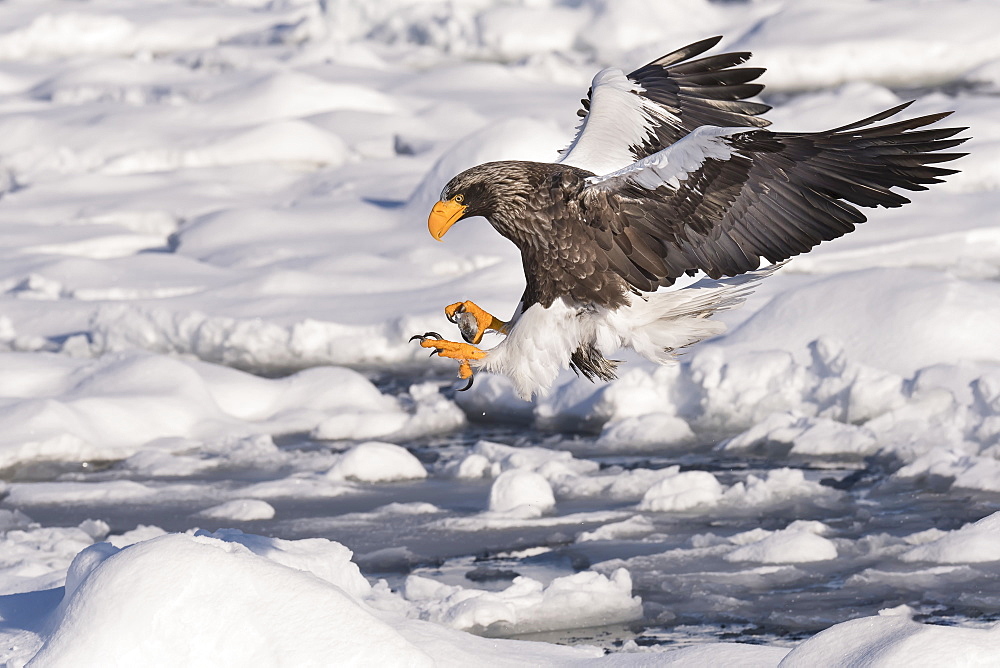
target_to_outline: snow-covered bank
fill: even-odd
[[[373,589],[350,560],[351,552],[339,544],[322,540],[284,541],[234,532],[169,534],[121,549],[101,542],[81,552],[70,566],[62,597],[43,592],[20,596],[16,623],[23,631],[5,630],[5,665],[94,665],[112,658],[116,664],[161,666],[194,665],[244,666],[250,664],[282,666],[325,665],[333,658],[344,665],[463,665],[473,658],[513,666],[519,661],[568,663],[601,655],[599,650],[576,650],[548,645],[510,641],[488,641],[406,617],[404,611],[380,611],[372,603],[392,595]],[[382,607],[392,607],[392,601],[381,601]]]
[[[383,582],[371,586],[351,560],[351,552],[338,543],[316,539],[289,541],[228,531],[162,535],[119,548],[105,541],[83,549],[69,566],[64,588],[0,597],[4,665],[91,665],[112,659],[117,664],[159,666],[194,665],[243,666],[250,663],[277,666],[327,665],[333,656],[342,665],[458,666],[481,660],[493,665],[612,665],[616,666],[737,664],[758,666],[893,665],[915,661],[947,662],[961,655],[964,665],[991,665],[1000,628],[968,629],[919,624],[905,606],[834,626],[791,649],[722,643],[650,654],[633,645],[631,653],[608,655],[593,647],[566,648],[544,643],[480,638],[449,628],[492,625],[499,619],[527,630],[610,622],[633,618],[637,601],[629,598],[629,575],[621,569],[609,580],[592,573],[557,580],[544,589],[526,580],[499,594],[456,590],[418,577],[407,582],[405,598],[388,590]]]
[[[452,430],[464,424],[464,416],[455,406],[440,396],[434,384],[414,385],[403,399],[384,395],[359,373],[343,368],[313,368],[285,378],[270,380],[216,365],[134,352],[102,356],[98,361],[46,354],[0,353],[4,372],[0,380],[0,468],[9,468],[23,462],[46,460],[78,461],[123,459],[141,451],[171,453],[218,450],[251,436],[315,431],[319,437],[330,439],[405,438]]]
[[[715,447],[720,452],[777,458],[821,458],[858,461],[873,454],[892,463],[898,477],[913,478],[933,474],[963,488],[995,491],[995,447],[1000,437],[1000,347],[1000,320],[992,324],[990,310],[1000,299],[981,302],[942,318],[938,327],[922,322],[915,312],[911,322],[886,326],[873,302],[867,321],[864,309],[836,309],[829,297],[786,304],[779,296],[718,343],[703,345],[675,367],[636,366],[611,383],[597,387],[571,376],[550,395],[531,405],[517,399],[505,378],[491,378],[456,400],[469,414],[532,420],[542,426],[578,426],[601,431],[598,441],[587,452],[685,452],[697,445],[727,437]],[[797,342],[809,336],[816,321],[852,343],[851,349],[832,338],[820,338],[800,347]],[[812,304],[816,308],[789,337],[786,324],[799,320]],[[925,313],[941,302],[913,302],[915,310]],[[897,300],[885,300],[892,310],[907,308]],[[881,362],[878,367],[856,362],[857,358]],[[985,289],[995,292],[995,283],[983,283]],[[769,348],[784,339],[783,348]]]

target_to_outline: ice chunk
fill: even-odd
[[[884,666],[921,664],[930,665],[946,665],[955,663],[957,656],[965,665],[988,666],[996,662],[996,649],[1000,640],[1000,625],[982,629],[949,627],[918,623],[912,620],[904,605],[902,609],[883,611],[879,616],[861,618],[835,625],[798,645],[781,661],[782,668],[804,668],[819,665],[853,666],[860,665],[875,665]]]
[[[948,564],[953,563],[973,563],[993,561],[1000,561],[1000,511],[978,521],[949,532],[930,542],[919,545],[900,555],[900,560],[908,562],[917,562],[921,561]]]
[[[329,470],[326,475],[333,480],[351,479],[366,482],[380,482],[419,479],[427,477],[427,472],[419,460],[403,447],[389,443],[371,441],[354,446],[338,458],[337,462]]]
[[[520,576],[505,590],[496,592],[445,585],[420,576],[412,575],[407,578],[404,598],[413,603],[421,618],[461,629],[503,634],[537,632],[626,622],[641,617],[641,601],[632,595],[632,581],[627,570],[618,568],[608,577],[589,570],[555,579],[547,586],[531,578]]]
[[[200,511],[197,515],[202,518],[223,521],[244,521],[267,520],[272,519],[276,512],[272,505],[264,501],[256,499],[235,499]]]
[[[538,473],[523,469],[511,469],[498,476],[491,487],[489,499],[489,508],[491,512],[502,513],[520,517],[539,517],[555,507],[555,499],[551,487],[545,477]]]
[[[732,537],[731,541],[741,546],[724,556],[727,561],[733,562],[748,561],[762,563],[798,563],[829,560],[837,558],[837,550],[834,542],[818,534],[827,530],[826,526],[820,522],[799,520],[792,523],[784,529],[773,532],[759,529]]]
[[[685,511],[704,505],[715,505],[723,496],[723,487],[712,474],[702,471],[686,471],[667,477],[654,484],[645,494],[639,504],[639,509],[660,512]]]
[[[655,526],[651,520],[640,514],[626,520],[606,524],[592,531],[581,532],[577,537],[577,542],[581,542],[635,538],[648,534],[655,530]]]

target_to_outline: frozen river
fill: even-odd
[[[126,463],[97,462],[84,466],[42,464],[21,468],[12,479],[44,484],[45,494],[32,502],[31,485],[16,507],[44,526],[75,526],[90,518],[101,518],[115,534],[146,524],[168,531],[236,527],[248,533],[291,539],[325,537],[348,546],[368,579],[384,578],[393,588],[403,588],[408,575],[420,575],[453,586],[501,591],[521,574],[548,584],[551,579],[590,569],[607,574],[624,565],[632,576],[634,594],[642,597],[642,619],[607,626],[522,634],[527,638],[618,647],[630,639],[641,645],[681,646],[712,641],[732,641],[789,646],[831,625],[904,603],[914,609],[918,620],[943,624],[988,625],[1000,618],[1000,566],[995,562],[943,565],[899,558],[914,546],[1000,510],[1000,493],[951,490],[947,480],[927,476],[904,483],[891,477],[896,462],[877,456],[789,456],[787,447],[761,448],[758,452],[729,454],[706,443],[673,455],[624,448],[605,454],[593,435],[546,431],[509,423],[473,422],[454,432],[414,439],[402,444],[427,468],[442,474],[415,481],[347,485],[334,496],[270,498],[273,519],[208,519],[197,514],[222,496],[267,483],[288,486],[289,472],[333,455],[346,446],[293,434],[276,439],[282,461],[216,462],[209,471],[148,473]],[[571,453],[576,460],[593,463],[600,474],[669,469],[709,472],[726,489],[753,478],[774,481],[762,501],[668,513],[636,512],[637,491],[563,499],[544,518],[503,523],[485,519],[492,480],[488,478],[457,478],[445,472],[483,440],[543,454]],[[739,546],[787,533],[773,553],[739,556]],[[121,481],[139,482],[150,495],[147,502],[114,494]],[[501,621],[477,632],[502,637],[519,634]],[[823,552],[831,544],[837,553],[832,560]],[[91,489],[80,499],[78,483]],[[106,496],[94,492],[104,486],[110,491]],[[819,535],[822,544],[803,539]]]

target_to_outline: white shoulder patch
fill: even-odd
[[[578,128],[577,133],[571,144],[564,150],[558,162],[590,171],[596,174],[602,174],[622,168],[633,163],[636,156],[632,150],[633,146],[640,146],[653,135],[653,128],[666,122],[680,127],[680,121],[666,113],[662,108],[639,95],[644,89],[637,83],[629,79],[620,69],[608,68],[598,73],[592,81],[590,110]]]
[[[626,181],[647,189],[652,190],[665,185],[675,189],[680,187],[680,182],[699,169],[707,159],[727,160],[731,158],[733,150],[726,138],[736,134],[755,130],[758,128],[724,128],[712,126],[703,126],[696,129],[669,147],[614,171],[588,178],[586,183],[600,190],[607,190],[619,187]]]

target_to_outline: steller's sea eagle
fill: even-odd
[[[485,163],[458,174],[444,188],[427,221],[431,235],[438,240],[459,220],[481,215],[520,249],[527,287],[510,322],[501,321],[468,300],[447,306],[446,317],[459,325],[466,343],[447,341],[434,332],[412,337],[434,353],[460,361],[459,376],[472,382],[473,367],[508,375],[524,399],[549,388],[561,369],[569,367],[591,379],[614,379],[616,363],[604,356],[627,346],[653,361],[667,363],[675,350],[721,332],[725,326],[709,316],[742,302],[754,282],[774,270],[775,264],[849,232],[867,219],[856,207],[897,207],[910,201],[891,189],[920,190],[957,170],[931,166],[965,154],[938,152],[966,141],[952,137],[966,128],[924,129],[952,112],[875,125],[907,107],[910,102],[830,131],[810,133],[771,132],[760,115],[770,107],[745,100],[764,89],[754,81],[764,70],[738,67],[750,53],[727,53],[692,60],[720,42],[719,36],[688,45],[626,75],[611,67],[597,74],[578,114],[583,118],[575,137],[556,163],[506,161]],[[720,281],[667,291],[679,278],[699,273]],[[475,347],[487,329],[507,336],[490,351]],[[759,270],[762,257],[773,265]]]

